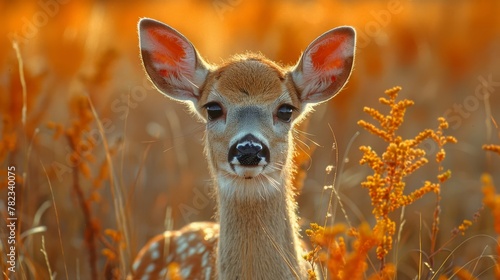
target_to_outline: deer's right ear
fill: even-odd
[[[356,40],[355,31],[352,27],[343,26],[333,29],[325,33],[312,42],[307,48],[292,72],[292,77],[296,87],[299,92],[299,97],[303,103],[318,103],[326,101],[336,95],[348,80],[353,66]]]
[[[199,99],[200,93],[199,89],[204,83],[209,71],[207,65],[199,55],[193,45],[181,34],[172,28],[160,22],[150,19],[145,18],[140,20],[138,26],[141,58],[145,69],[151,80],[159,91],[174,99],[183,101],[187,100],[195,102]]]

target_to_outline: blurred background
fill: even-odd
[[[437,128],[437,117],[445,116],[451,125],[447,133],[458,138],[458,144],[448,146],[444,167],[452,170],[452,178],[444,184],[442,193],[440,242],[445,243],[463,219],[472,219],[482,204],[480,174],[490,172],[499,185],[500,157],[482,150],[483,144],[500,142],[496,121],[500,120],[500,2],[495,0],[459,1],[428,1],[388,0],[384,1],[284,0],[93,1],[81,0],[0,1],[0,160],[1,164],[0,213],[7,218],[7,167],[16,166],[17,257],[21,264],[13,275],[7,269],[6,259],[8,230],[3,219],[0,225],[2,271],[13,279],[49,279],[49,265],[58,278],[82,279],[123,277],[130,268],[130,261],[149,238],[165,230],[167,220],[176,230],[189,222],[212,219],[214,211],[210,180],[202,149],[203,125],[195,120],[184,106],[169,100],[154,90],[146,78],[140,62],[136,26],[141,17],[154,18],[174,27],[188,38],[208,62],[219,63],[234,54],[248,51],[259,52],[283,65],[293,65],[310,42],[325,31],[341,25],[356,27],[358,44],[354,71],[345,89],[333,100],[318,107],[304,128],[309,146],[299,144],[311,157],[304,161],[306,175],[298,200],[302,225],[306,227],[311,222],[323,223],[329,215],[329,223],[346,222],[342,211],[327,211],[331,191],[323,188],[333,184],[333,175],[325,172],[327,165],[334,165],[335,183],[350,221],[354,226],[365,220],[373,225],[369,195],[359,184],[370,172],[368,167],[359,165],[359,145],[369,145],[379,150],[384,147],[380,139],[360,129],[356,121],[370,118],[362,112],[364,105],[385,110],[378,102],[385,89],[398,85],[403,88],[399,97],[415,100],[415,105],[409,109],[400,133],[409,139],[426,128]],[[406,223],[393,262],[399,262],[399,274],[402,280],[418,274],[418,249],[426,249],[436,199],[431,193],[405,210]],[[457,250],[445,266],[461,265],[489,254],[496,255],[493,223],[489,211],[483,210],[467,234],[446,245]],[[408,191],[420,187],[423,181],[435,179],[438,167],[433,162],[409,178]],[[475,272],[491,273],[492,260],[481,260],[482,269]],[[437,148],[429,142],[423,145],[429,155],[435,154]]]

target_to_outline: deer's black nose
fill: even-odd
[[[247,134],[231,146],[228,155],[228,159],[229,163],[233,164],[237,164],[245,166],[249,166],[264,165],[269,163],[269,151],[268,147],[255,137],[251,134]]]

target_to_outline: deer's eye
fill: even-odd
[[[207,111],[208,119],[210,121],[215,120],[219,118],[223,115],[223,110],[221,105],[215,102],[210,102],[204,106]]]
[[[294,107],[290,105],[284,104],[279,107],[276,114],[276,117],[282,121],[287,123],[291,121],[292,114],[294,109]]]

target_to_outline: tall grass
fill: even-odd
[[[282,64],[293,64],[310,41],[328,29],[342,25],[352,25],[358,30],[359,40],[355,70],[346,88],[335,100],[317,108],[311,119],[296,131],[300,148],[296,160],[301,166],[296,181],[304,230],[311,221],[321,225],[303,233],[312,237],[315,248],[309,260],[330,278],[346,276],[432,279],[473,276],[477,278],[498,277],[498,196],[492,185],[498,179],[498,128],[495,121],[498,117],[500,66],[497,47],[500,43],[500,24],[495,13],[499,7],[498,1],[463,1],[459,3],[427,1],[225,1],[151,1],[135,2],[86,0],[61,3],[49,11],[37,1],[1,1],[0,48],[0,209],[0,265],[5,279],[122,279],[129,272],[131,260],[150,237],[163,231],[166,209],[170,206],[173,229],[196,220],[212,219],[214,204],[207,198],[210,184],[201,144],[203,125],[192,120],[184,108],[165,99],[146,81],[139,61],[136,25],[140,17],[152,17],[170,24],[187,36],[207,60],[216,63],[232,54],[249,50],[259,52]],[[387,163],[382,155],[390,145],[362,131],[356,122],[366,118],[363,107],[378,109],[378,93],[394,85],[403,85],[401,96],[414,102],[397,132],[408,141],[442,115],[449,124],[446,134],[455,136],[459,143],[446,146],[446,159],[441,152],[439,126],[421,144],[429,163],[420,167],[421,152],[413,151],[415,171],[405,178],[403,196],[397,195],[398,207],[387,208],[386,197],[379,199],[367,176],[375,177],[374,169],[357,164],[370,147]],[[16,166],[17,264],[15,274],[7,270],[8,231],[6,224],[7,166]],[[18,39],[17,51],[13,47],[12,37]],[[368,167],[376,160],[364,157]],[[398,5],[397,13],[389,5]],[[380,171],[390,181],[389,173]]]

